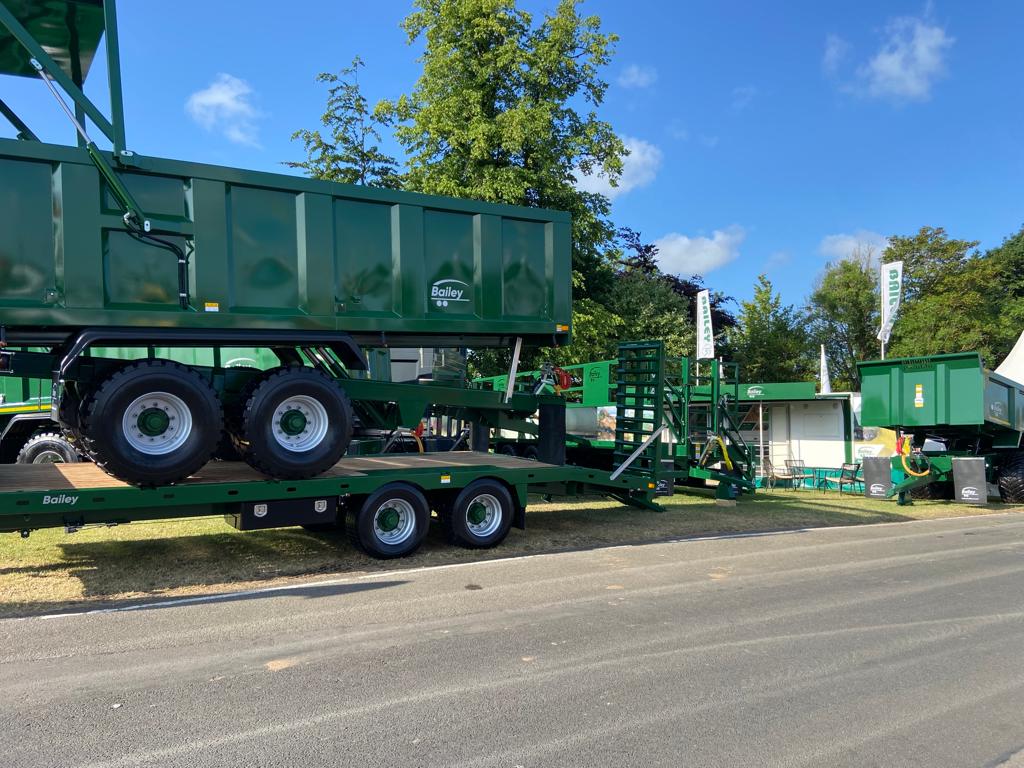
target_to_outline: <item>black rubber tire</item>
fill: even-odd
[[[999,488],[1001,500],[1006,503],[1012,503],[1017,504],[1024,503],[1024,451],[1018,451],[1007,456],[1003,461],[998,473],[997,482]]]
[[[511,456],[516,457],[517,453],[515,445],[510,443],[500,444],[496,452],[501,455]]]
[[[934,482],[911,489],[910,494],[911,498],[917,500],[952,500],[954,497],[954,489],[953,482]]]
[[[175,483],[195,473],[211,459],[220,439],[223,427],[222,408],[214,390],[208,381],[196,371],[186,366],[169,360],[152,359],[132,362],[120,368],[87,394],[82,405],[82,446],[87,455],[104,471],[129,483],[143,487],[154,487]],[[180,398],[191,412],[192,429],[186,441],[179,449],[164,455],[146,454],[132,447],[125,438],[122,428],[122,420],[126,408],[139,397],[154,392],[166,392]]]
[[[522,458],[532,461],[539,461],[539,451],[536,445],[528,445],[522,449]]]
[[[449,511],[442,518],[446,535],[450,543],[473,549],[489,548],[500,544],[508,535],[515,511],[515,504],[508,488],[502,482],[484,478],[471,483],[458,494]],[[480,535],[474,531],[469,520],[469,515],[474,502],[483,495],[487,495],[496,500],[501,519],[488,535]]]
[[[349,537],[354,546],[371,556],[380,559],[389,559],[408,556],[417,550],[427,534],[430,520],[430,510],[426,497],[417,487],[406,483],[399,482],[386,485],[366,497],[358,507],[353,506],[345,517]],[[382,540],[375,531],[375,516],[393,499],[405,502],[412,507],[414,529],[409,536],[399,543],[389,543]]]
[[[22,464],[63,463],[78,463],[83,460],[75,448],[68,439],[58,432],[50,431],[37,433],[31,436],[22,447],[17,456],[15,463]]]
[[[247,389],[237,426],[232,430],[234,443],[242,459],[255,469],[271,477],[294,480],[314,477],[335,465],[347,449],[351,441],[354,418],[351,402],[336,380],[316,369],[300,366],[286,366],[269,370],[253,380]],[[288,398],[300,395],[314,398],[327,413],[327,430],[322,440],[310,450],[293,451],[281,445],[274,437],[273,414],[278,405]]]

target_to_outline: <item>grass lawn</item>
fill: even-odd
[[[513,529],[505,543],[494,550],[474,551],[447,546],[435,524],[421,550],[409,558],[380,562],[353,550],[343,534],[311,534],[296,528],[240,533],[216,517],[124,525],[112,528],[90,528],[68,536],[61,529],[37,531],[24,541],[15,534],[0,535],[0,616],[21,616],[66,609],[79,609],[162,597],[206,594],[283,583],[293,578],[324,574],[353,574],[628,543],[642,543],[689,536],[901,521],[1024,510],[1007,504],[975,507],[947,502],[916,502],[913,506],[897,507],[895,503],[807,490],[764,493],[744,498],[734,507],[717,506],[709,495],[697,493],[663,499],[667,512],[644,511],[602,500],[530,504],[526,531]]]

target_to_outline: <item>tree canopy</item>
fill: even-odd
[[[673,354],[694,353],[693,305],[704,279],[662,272],[657,247],[632,228],[613,224],[609,197],[580,189],[580,178],[598,173],[617,186],[628,150],[600,111],[608,88],[602,74],[613,57],[617,36],[603,30],[598,16],[580,14],[581,0],[559,0],[551,11],[537,17],[519,8],[514,0],[417,0],[402,25],[410,44],[422,45],[421,74],[409,92],[371,105],[358,86],[363,62],[358,56],[337,73],[321,73],[316,79],[328,87],[321,128],[297,130],[292,136],[305,149],[306,159],[286,163],[318,178],[567,211],[573,218],[573,344],[566,348],[528,352],[522,362],[525,367],[543,360],[566,364],[614,356],[618,341],[661,338]],[[994,367],[1012,346],[1024,324],[1024,228],[983,254],[976,241],[951,238],[943,228],[924,226],[915,234],[891,236],[880,260],[905,262],[904,296],[889,348],[893,355],[918,355],[976,349]],[[864,251],[825,265],[803,307],[784,304],[766,275],[758,276],[752,298],[732,313],[733,298],[713,290],[712,308],[718,354],[738,361],[745,381],[812,379],[817,375],[817,345],[825,344],[835,388],[858,388],[856,361],[878,357],[878,254]],[[508,365],[509,350],[476,351],[471,360],[477,373],[499,373]],[[404,155],[396,160],[380,146],[396,146]]]

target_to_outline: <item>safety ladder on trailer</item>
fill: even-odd
[[[739,374],[737,364],[715,360],[693,363],[684,357],[681,362],[684,385],[684,398],[687,403],[688,423],[686,439],[694,466],[690,475],[725,482],[740,488],[753,489],[753,474],[754,466],[751,452],[739,430]]]
[[[687,474],[676,469],[671,446],[685,430],[685,409],[672,404],[671,383],[666,374],[666,360],[662,341],[628,342],[619,345],[616,372],[616,422],[613,461],[616,471],[646,477],[653,495],[672,494],[676,477]]]
[[[689,478],[718,481],[722,497],[732,496],[731,488],[753,489],[751,454],[737,427],[738,371],[736,364],[709,360],[698,368],[687,358],[667,359],[662,341],[620,343],[616,373],[616,429],[613,461],[617,471],[647,477],[652,495],[671,494],[677,480]]]

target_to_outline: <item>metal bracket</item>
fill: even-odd
[[[32,58],[30,62],[54,97],[85,143],[85,148],[94,164],[111,189],[114,196],[125,210],[123,219],[127,228],[149,234],[152,224],[121,180],[103,157],[94,141],[90,137],[53,84],[51,74],[38,59]]]
[[[516,339],[504,399],[507,404],[510,400],[514,391],[515,381],[517,374],[522,345],[522,337],[516,337]]]
[[[615,470],[609,477],[610,480],[614,480],[638,458],[643,452],[648,447],[668,429],[668,425],[663,425],[654,432],[621,464]]]

